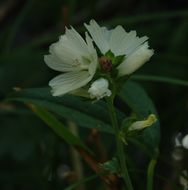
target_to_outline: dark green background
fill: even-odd
[[[175,78],[188,81],[188,4],[187,0],[139,0],[116,1],[108,0],[101,1],[97,0],[86,1],[82,0],[30,0],[26,1],[22,0],[1,0],[0,5],[0,11],[5,10],[4,14],[0,14],[0,126],[0,190],[18,190],[26,189],[30,190],[63,189],[69,184],[64,180],[58,179],[56,175],[57,168],[61,165],[71,167],[69,151],[69,147],[63,142],[40,120],[21,104],[4,101],[14,87],[26,88],[47,86],[49,80],[57,74],[46,66],[43,59],[43,55],[48,53],[48,48],[51,43],[57,41],[59,35],[63,34],[65,26],[73,25],[75,29],[83,33],[83,24],[93,18],[100,24],[109,27],[113,27],[117,25],[122,25],[127,31],[136,29],[138,36],[148,35],[149,39],[149,45],[156,51],[151,60],[135,73],[137,75],[148,75]],[[160,117],[162,138],[160,146],[161,150],[160,154],[159,163],[157,167],[157,175],[162,176],[166,179],[161,181],[161,177],[156,179],[156,189],[167,189],[168,186],[177,180],[176,174],[179,169],[187,167],[185,162],[177,163],[172,160],[171,155],[173,148],[173,140],[175,135],[180,131],[184,134],[188,133],[188,90],[187,86],[172,84],[140,80],[139,83],[144,87],[155,104]],[[133,155],[138,155],[137,164],[145,165],[147,160],[146,156],[133,149],[131,151]],[[88,189],[102,189],[95,180],[88,184]],[[142,171],[141,178],[137,177],[137,184],[141,190],[144,183]],[[105,144],[108,144],[109,139],[104,137]],[[83,131],[83,138],[86,138],[87,132]],[[92,172],[86,167],[86,174]],[[174,190],[179,188],[173,185]],[[184,150],[185,156],[188,153]]]

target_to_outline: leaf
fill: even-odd
[[[126,17],[115,18],[110,20],[110,21],[104,23],[104,25],[113,25],[115,26],[120,23],[123,25],[129,24],[133,24],[152,21],[163,20],[163,21],[167,19],[176,18],[186,18],[188,14],[188,11],[186,10],[180,11],[166,11],[162,12],[148,13],[140,15],[140,14],[132,16]]]
[[[147,118],[148,115],[152,113],[156,115],[158,115],[157,114],[156,110],[152,101],[141,86],[134,82],[132,82],[128,81],[123,87],[121,92],[120,92],[119,96],[133,111],[136,115],[137,115],[138,119],[142,119]],[[151,157],[156,157],[158,153],[158,149],[160,138],[160,133],[159,120],[151,126],[145,129],[140,136],[135,138],[136,139],[130,139],[132,142],[138,145],[144,149]]]
[[[78,181],[75,183],[74,183],[68,187],[64,189],[67,190],[72,190],[79,186],[80,185],[84,183],[88,182],[97,178],[99,176],[95,175],[94,175],[87,177]]]
[[[83,148],[87,150],[89,150],[88,149],[80,139],[72,134],[63,124],[56,119],[54,115],[44,109],[44,108],[29,104],[30,109],[42,120],[59,136],[69,144],[69,145],[82,147]]]
[[[161,76],[141,75],[135,75],[130,78],[132,79],[139,80],[148,81],[155,82],[159,82],[171,84],[175,85],[188,86],[188,81],[183,80],[175,78],[165,77]]]
[[[37,88],[33,89],[27,89],[14,92],[10,95],[8,99],[11,100],[18,101],[26,103],[30,103],[47,109],[68,120],[71,120],[77,123],[78,125],[89,128],[96,128],[100,130],[105,132],[112,133],[113,130],[110,126],[110,122],[108,113],[104,103],[103,102],[92,104],[92,103],[88,101],[84,101],[80,98],[69,95],[61,97],[53,97],[50,93],[50,92],[49,88]],[[121,113],[120,115],[122,117],[123,117]]]
[[[14,22],[11,26],[7,39],[4,49],[4,51],[9,53],[12,44],[16,34],[20,27],[22,23],[26,18],[27,13],[31,10],[33,4],[33,0],[28,0],[25,4],[23,8],[19,13],[19,14],[16,18]]]
[[[120,172],[120,168],[118,160],[116,157],[111,158],[113,159],[107,161],[104,163],[100,164],[100,165],[103,169],[108,171],[113,174],[115,173],[119,173]]]

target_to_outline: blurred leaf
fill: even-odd
[[[107,22],[109,23],[105,22],[105,25],[113,25],[122,24],[137,23],[149,21],[160,20],[168,19],[180,17],[187,17],[188,15],[188,10],[182,10],[184,11],[179,10],[181,11],[168,11],[152,13],[142,14],[137,15],[133,16],[111,19],[111,21]]]
[[[178,53],[182,54],[182,49],[184,49],[184,47],[182,46],[186,45],[182,42],[185,42],[187,38],[188,26],[188,21],[187,16],[186,18],[182,20],[179,24],[180,25],[177,25],[173,32],[173,34],[169,47],[168,46],[168,51],[172,53],[172,52],[177,54]]]
[[[11,91],[13,87],[17,86],[26,87],[24,86],[36,85],[40,85],[47,82],[46,79],[48,74],[48,69],[44,63],[43,58],[44,52],[40,50],[34,51],[36,50],[25,49],[19,50],[21,49],[14,51],[7,54],[1,54],[0,57],[0,84],[1,88],[0,93],[1,91],[5,94]]]
[[[52,33],[44,34],[38,37],[33,38],[31,41],[32,42],[29,42],[26,44],[21,45],[19,48],[22,49],[29,48],[27,49],[31,48],[34,48],[39,47],[44,44],[47,44],[51,42],[51,43],[56,41],[58,40],[58,36],[62,33],[58,32],[60,33],[55,32],[57,33]]]
[[[9,52],[14,39],[18,31],[20,26],[26,17],[27,13],[31,10],[33,4],[33,0],[27,0],[25,3],[25,4],[22,10],[19,14],[14,21],[14,24],[12,24],[9,32],[8,35],[4,50],[5,52]]]
[[[18,161],[24,161],[34,159],[32,158],[36,156],[36,148],[41,140],[41,137],[45,137],[46,133],[42,130],[39,123],[34,119],[32,115],[15,115],[12,113],[8,113],[6,114],[0,115],[0,156],[1,158],[6,155],[11,156],[9,157]],[[39,126],[37,127],[35,129],[35,126]]]
[[[119,164],[118,159],[114,157],[113,159],[112,157],[112,159],[101,164],[100,165],[103,169],[109,171],[111,173],[116,173],[116,174],[120,172],[120,168]]]
[[[15,92],[14,92],[9,96],[9,100],[13,100],[20,101],[26,103],[30,103],[47,109],[54,112],[55,113],[64,118],[70,120],[75,121],[78,125],[89,128],[96,128],[100,130],[105,132],[112,133],[112,128],[111,130],[109,118],[107,110],[102,102],[101,101],[99,105],[98,103],[93,104],[89,101],[84,101],[78,97],[75,97],[70,95],[66,95],[62,97],[53,97],[50,93],[50,89],[48,88],[35,88],[31,89],[27,89]]]
[[[149,81],[154,82],[159,82],[171,84],[175,85],[188,86],[188,81],[183,80],[174,78],[160,76],[146,75],[134,75],[130,78],[137,80]]]
[[[30,109],[41,119],[59,136],[64,140],[70,145],[74,146],[78,146],[87,150],[89,150],[79,138],[75,136],[60,122],[50,113],[43,108],[33,105],[29,104]]]
[[[129,106],[133,111],[137,115],[138,119],[144,119],[148,117],[148,115],[152,113],[157,115],[157,113],[153,104],[153,103],[144,90],[141,86],[134,82],[132,82],[128,81],[124,86],[120,94],[119,95],[122,100],[127,104],[129,105]],[[140,146],[152,157],[156,157],[158,153],[158,149],[160,138],[160,134],[159,121],[156,122],[156,123],[149,127],[144,130],[140,136],[135,139],[131,139],[132,142]]]
[[[98,177],[97,175],[91,175],[93,176],[85,177],[85,178],[80,180],[66,188],[63,190],[73,190],[77,187],[82,184],[90,181]]]

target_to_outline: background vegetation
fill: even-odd
[[[43,59],[43,55],[48,54],[48,48],[51,43],[57,41],[59,35],[63,33],[65,26],[71,25],[81,32],[83,31],[83,24],[93,18],[101,24],[109,27],[113,27],[117,25],[123,25],[126,30],[136,30],[139,36],[148,35],[150,46],[156,51],[151,60],[132,76],[132,80],[136,81],[142,85],[155,104],[160,119],[161,127],[161,136],[159,161],[157,166],[155,180],[155,189],[183,189],[178,184],[180,171],[188,167],[186,164],[187,152],[182,149],[175,150],[184,155],[184,160],[180,162],[172,160],[172,153],[174,150],[174,138],[180,131],[183,135],[188,133],[188,121],[187,117],[188,113],[188,56],[187,52],[188,36],[188,4],[187,0],[168,0],[164,1],[160,0],[129,0],[125,1],[121,0],[112,1],[112,0],[95,1],[75,0],[1,0],[0,5],[0,99],[0,190],[18,190],[27,189],[29,190],[64,189],[74,182],[75,174],[74,161],[71,160],[72,151],[69,146],[51,131],[44,122],[43,122],[21,103],[7,102],[6,99],[15,88],[27,88],[46,87],[50,79],[57,74],[46,66]],[[144,189],[144,181],[146,162],[149,160],[145,154],[132,147],[129,151],[134,159],[130,158],[129,162],[134,174],[134,178],[139,189]],[[92,172],[88,166],[83,165],[85,176],[91,176],[88,183],[85,184],[86,189],[104,189],[103,185],[98,183],[98,179]],[[114,149],[112,138],[109,135],[96,133],[100,143],[100,147],[105,146],[106,151],[109,155],[103,157],[110,157],[111,150]],[[94,136],[95,132],[91,129],[79,128],[79,132],[82,138],[89,144],[95,144]],[[104,120],[109,116],[104,113]],[[119,102],[117,99],[117,104],[122,109]],[[78,104],[81,108],[86,105]],[[66,119],[62,120],[67,123]]]

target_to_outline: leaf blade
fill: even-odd
[[[119,97],[135,112],[139,119],[143,119],[147,117],[150,113],[157,115],[157,112],[152,101],[146,93],[141,86],[134,82],[128,81],[123,87],[122,91],[120,92]],[[158,121],[149,127],[144,130],[141,136],[140,136],[135,139],[128,139],[132,142],[138,146],[142,147],[149,155],[154,158],[158,155],[158,148],[160,140],[160,132],[159,121]]]

